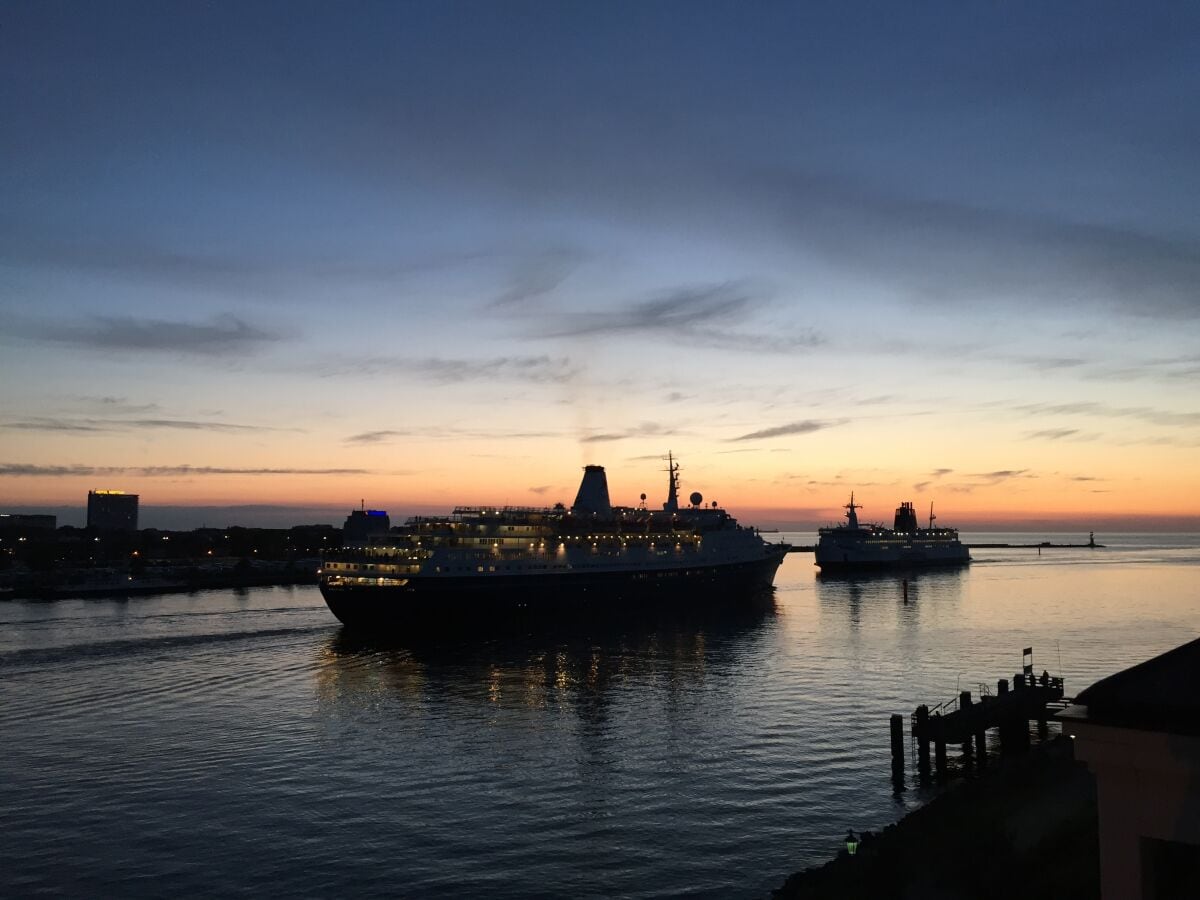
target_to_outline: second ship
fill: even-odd
[[[815,548],[815,563],[824,572],[851,572],[901,568],[916,568],[965,565],[970,562],[969,548],[960,541],[956,528],[934,527],[934,517],[931,506],[929,528],[920,528],[912,502],[902,502],[895,512],[893,528],[889,529],[880,524],[860,523],[856,512],[863,507],[855,503],[853,492],[845,508],[847,522],[843,525],[820,528],[818,543]]]
[[[411,518],[403,525],[324,561],[319,576],[320,590],[333,614],[347,626],[369,627],[492,619],[527,612],[563,613],[740,599],[769,589],[790,545],[765,541],[756,529],[742,525],[714,502],[706,507],[700,494],[694,492],[687,507],[679,502],[678,465],[668,456],[668,495],[660,510],[639,507],[613,506],[603,466],[587,465],[572,507],[458,507],[448,516]]]

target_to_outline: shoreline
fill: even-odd
[[[45,602],[74,599],[97,599],[189,593],[206,590],[261,587],[311,585],[317,584],[315,572],[300,571],[271,573],[266,572],[220,575],[206,575],[201,577],[177,580],[134,579],[124,583],[119,582],[90,585],[83,584],[75,585],[14,585],[10,590],[0,590],[0,601],[27,600]]]
[[[1099,853],[1094,779],[1084,764],[1074,760],[1072,741],[1064,736],[1034,746],[1028,754],[1009,758],[988,757],[989,768],[951,786],[928,803],[878,833],[862,832],[856,856],[842,849],[833,860],[792,874],[771,894],[777,900],[825,900],[878,897],[983,900],[1017,897],[1053,897],[1057,900],[1094,900],[1099,897]]]

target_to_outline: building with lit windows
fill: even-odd
[[[139,495],[111,490],[96,490],[88,492],[87,527],[104,531],[136,531],[138,527],[138,509]]]

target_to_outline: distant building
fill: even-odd
[[[1196,640],[1100,681],[1078,695],[1073,705],[1058,715],[1065,732],[1074,736],[1076,758],[1085,761],[1095,776],[1099,814],[1101,895],[1104,900],[1155,900],[1159,898],[1194,897],[1200,886],[1200,691],[1200,640]]]
[[[52,515],[32,514],[0,514],[0,529],[16,528],[23,529],[35,529],[54,530],[57,526],[56,516]]]
[[[370,543],[373,536],[386,535],[390,528],[390,520],[385,510],[353,510],[345,521],[342,533],[343,547],[365,547]]]
[[[139,495],[111,490],[96,490],[88,492],[87,527],[105,531],[136,531],[138,527],[138,507]]]

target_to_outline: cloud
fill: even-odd
[[[839,178],[823,173],[778,170],[748,178],[747,200],[768,210],[773,206],[781,227],[838,266],[871,275],[881,283],[897,286],[912,299],[962,305],[972,302],[993,303],[999,298],[1037,310],[1051,300],[1059,306],[1107,307],[1132,316],[1192,319],[1200,315],[1200,245],[1191,240],[1167,238],[1123,227],[1087,223],[1038,213],[1016,212],[971,203],[928,199],[877,186],[863,179]]]
[[[489,306],[496,308],[516,306],[552,293],[574,272],[585,258],[585,254],[580,250],[565,248],[552,248],[522,262],[513,274],[510,286],[493,300]]]
[[[440,384],[453,384],[470,382],[503,380],[536,383],[566,383],[576,379],[580,370],[567,357],[534,356],[510,356],[476,360],[460,358],[361,357],[326,362],[317,366],[316,371],[325,377],[346,376],[376,376],[390,374],[401,374]]]
[[[935,478],[940,478],[946,475],[951,474],[955,471],[949,468],[940,468],[934,470],[930,473],[930,477]]]
[[[549,485],[542,485],[540,486],[535,486],[527,488],[528,491],[537,495],[542,495],[553,489],[553,486]]]
[[[371,470],[352,468],[307,469],[303,468],[238,468],[182,465],[174,466],[124,467],[105,467],[78,465],[69,466],[10,463],[0,465],[0,476],[37,477],[94,476],[109,476],[122,475],[144,477],[211,476],[243,475],[260,476],[287,475],[361,475],[374,474]]]
[[[152,418],[140,419],[62,419],[46,417],[4,422],[0,422],[0,430],[22,430],[29,431],[94,433],[105,432],[119,432],[144,429],[155,430],[211,431],[221,433],[272,432],[299,432],[303,429],[179,419]]]
[[[924,491],[931,484],[930,480],[916,483],[912,486],[914,491],[919,493]]]
[[[1105,418],[1130,418],[1151,424],[1169,427],[1200,427],[1200,412],[1177,413],[1143,406],[1137,407],[1117,407],[1093,401],[1082,401],[1062,404],[1030,404],[1013,407],[1017,411],[1033,415],[1084,415]]]
[[[679,287],[646,300],[637,301],[608,311],[538,311],[538,322],[529,332],[535,338],[582,338],[629,335],[658,337],[691,346],[742,351],[785,353],[818,346],[825,340],[812,329],[802,329],[790,334],[760,334],[737,330],[762,304],[762,297],[745,283],[723,282],[715,284]]]
[[[98,408],[107,414],[130,415],[149,413],[161,409],[157,403],[132,403],[127,397],[103,396],[89,396],[85,395],[73,398],[86,407]]]
[[[744,314],[756,302],[747,292],[733,285],[726,283],[699,287],[683,287],[653,299],[634,303],[613,311],[603,312],[559,312],[555,322],[545,324],[540,334],[544,337],[573,337],[613,335],[627,333],[675,333],[715,320],[724,320]]]
[[[376,431],[365,432],[350,436],[345,439],[345,443],[371,444],[382,442],[389,438],[401,436],[404,433],[396,430],[378,430]]]
[[[223,315],[201,323],[135,318],[131,316],[92,316],[76,323],[52,323],[18,322],[9,324],[10,333],[29,339],[101,351],[111,350],[189,354],[205,356],[225,356],[250,352],[267,343],[279,340],[279,335],[251,325],[232,315]]]
[[[970,473],[967,477],[978,479],[985,483],[988,486],[994,486],[1009,480],[1016,479],[1036,478],[1028,469],[1015,470],[1007,469],[983,473]]]
[[[1125,381],[1150,379],[1169,383],[1196,380],[1200,379],[1200,357],[1192,356],[1183,357],[1138,359],[1119,365],[1112,365],[1096,368],[1086,374],[1084,378],[1097,381]]]
[[[790,435],[808,434],[844,424],[847,420],[826,421],[814,420],[804,420],[749,433],[728,439],[731,442],[758,440]]]
[[[579,438],[581,443],[605,443],[618,441],[630,438],[649,436],[674,436],[682,433],[675,428],[654,422],[643,422],[624,430],[615,432],[591,432]]]
[[[429,427],[412,427],[404,429],[382,429],[354,434],[343,439],[344,443],[364,445],[383,443],[393,438],[402,438],[416,440],[476,440],[483,441],[557,438],[562,435],[554,432],[534,431],[491,431],[473,430],[447,426],[431,426]]]
[[[1013,360],[1030,366],[1039,371],[1054,371],[1081,367],[1087,365],[1088,361],[1080,358],[1052,357],[1023,357]]]
[[[1026,433],[1026,439],[1036,439],[1059,440],[1079,434],[1079,429],[1057,428],[1059,429],[1048,429]]]
[[[0,429],[51,432],[63,432],[86,433],[109,432],[114,430],[110,425],[87,421],[75,421],[46,418],[41,418],[0,423]]]

